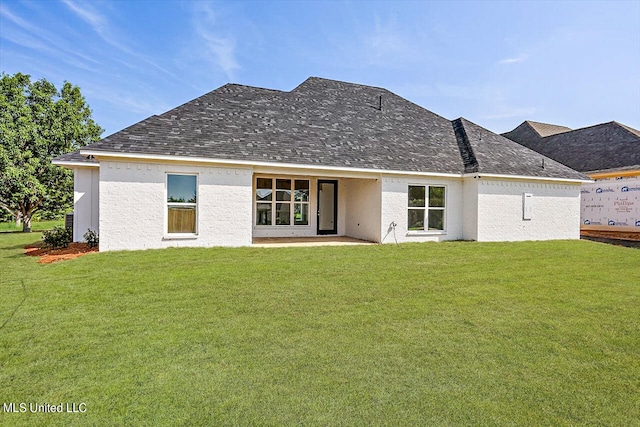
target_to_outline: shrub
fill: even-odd
[[[52,230],[48,230],[43,232],[42,240],[46,246],[53,249],[62,248],[66,248],[71,242],[73,238],[72,233],[72,229],[61,226],[55,226]]]
[[[87,245],[91,248],[98,246],[99,242],[99,235],[94,231],[90,229],[88,229],[86,233],[83,236]]]

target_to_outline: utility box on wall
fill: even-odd
[[[529,193],[523,193],[523,220],[531,220],[532,218],[532,210],[533,198],[533,194]]]

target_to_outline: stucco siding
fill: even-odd
[[[462,239],[463,233],[462,215],[463,209],[463,191],[462,180],[436,177],[431,178],[415,177],[382,177],[381,207],[381,229],[382,243],[407,242],[419,242],[434,241],[457,240]],[[446,187],[445,231],[433,231],[417,232],[408,230],[408,185],[429,185],[442,186]]]
[[[176,246],[208,247],[213,246],[242,246],[251,244],[252,171],[247,169],[152,163],[137,163],[101,161],[100,172],[100,251],[157,248]],[[168,173],[193,174],[197,175],[197,232],[195,236],[176,238],[166,232],[166,177]]]
[[[580,184],[539,182],[517,179],[398,176],[345,177],[339,178],[257,173],[250,168],[169,163],[124,162],[102,160],[99,168],[76,168],[74,190],[75,207],[74,226],[74,240],[80,241],[87,229],[99,231],[101,251],[132,249],[162,248],[173,246],[250,246],[254,237],[300,237],[317,235],[318,179],[337,180],[338,201],[337,234],[383,243],[458,240],[499,241],[569,239],[579,239],[580,219]],[[255,226],[255,177],[268,176],[309,180],[309,226],[277,226],[259,227]],[[197,235],[178,236],[167,233],[167,177],[169,173],[197,175]],[[410,185],[444,186],[446,190],[445,205],[445,229],[441,231],[408,231],[408,190]],[[526,192],[532,195],[532,219],[523,219],[523,196]]]
[[[475,176],[469,178],[465,178],[463,182],[463,214],[462,212],[463,220],[463,240],[478,240],[478,180]]]
[[[79,242],[84,241],[84,235],[89,229],[99,233],[99,169],[96,167],[74,168],[74,208],[73,231],[73,238],[74,242]]]
[[[580,183],[574,185],[561,183],[543,183],[520,180],[504,180],[480,178],[478,184],[478,226],[477,241],[511,241],[534,240],[579,239],[580,217]],[[532,194],[532,214],[531,219],[523,219],[523,197],[525,193]]]
[[[343,186],[346,197],[346,209],[345,234],[351,237],[376,242],[380,242],[381,238],[380,232],[381,194],[381,179],[346,179]]]

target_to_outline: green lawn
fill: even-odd
[[[50,221],[36,221],[32,222],[31,226],[33,231],[49,230],[56,226],[64,226],[64,220],[52,220]],[[16,228],[15,221],[11,222],[0,222],[0,232],[22,232],[22,225]]]
[[[74,260],[45,266],[21,254],[23,245],[38,240],[39,235],[0,234],[0,395],[3,402],[86,404],[86,413],[0,413],[0,425],[292,425],[554,425],[640,426],[640,250],[584,241],[505,243],[445,243],[347,247],[203,249],[178,249],[93,254]]]

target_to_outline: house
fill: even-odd
[[[624,232],[635,231],[640,233],[640,131],[614,121],[574,130],[566,127],[530,121],[525,121],[513,130],[502,135],[506,137],[587,175],[595,181],[582,185],[581,212],[581,229],[586,230],[617,231]]]
[[[165,113],[148,118],[80,150],[57,157],[53,163],[75,170],[74,240],[80,240],[88,228],[100,232],[100,251],[178,246],[244,246],[261,237],[347,236],[379,243],[456,240],[501,241],[579,238],[580,186],[588,177],[463,118],[449,121],[385,89],[312,77],[289,92],[228,84]]]

